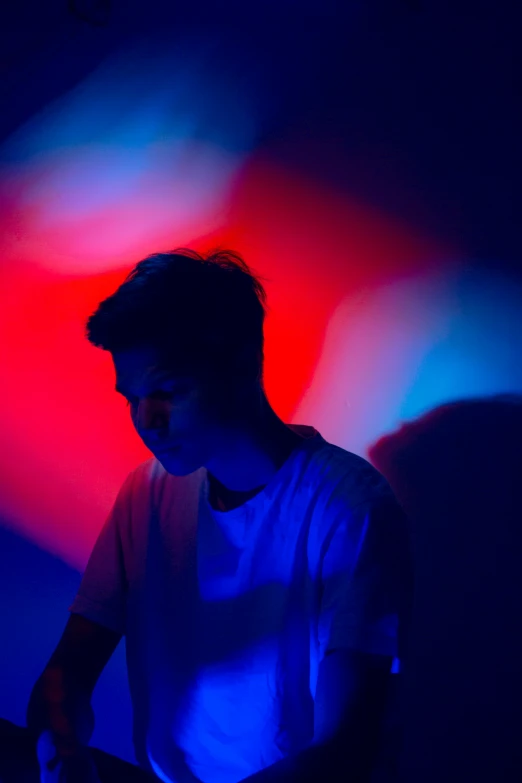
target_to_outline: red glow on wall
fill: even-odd
[[[266,384],[270,400],[279,414],[288,421],[313,378],[329,319],[348,292],[366,290],[388,279],[428,267],[441,253],[431,244],[377,212],[261,159],[251,162],[235,181],[232,195],[220,206],[220,223],[209,226],[195,220],[191,229],[175,227],[169,232],[148,222],[150,232],[129,248],[129,235],[124,236],[125,257],[118,255],[114,226],[123,225],[122,215],[137,222],[155,206],[140,201],[100,214],[84,217],[61,234],[58,219],[42,235],[40,222],[30,223],[39,206],[22,208],[21,201],[6,205],[1,215],[9,237],[2,270],[3,306],[0,312],[1,339],[3,346],[4,397],[0,426],[4,448],[0,455],[1,501],[9,525],[77,567],[83,566],[104,518],[127,472],[150,455],[132,429],[125,405],[113,391],[111,357],[89,345],[83,336],[83,323],[98,301],[114,290],[133,264],[144,254],[188,243],[199,250],[217,245],[235,247],[258,272],[270,280],[266,283],[271,311],[266,323]],[[87,265],[79,275],[77,252],[71,252],[69,274],[67,248],[71,245],[103,249],[105,234],[118,262],[108,259],[106,272],[87,273]]]

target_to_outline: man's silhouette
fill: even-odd
[[[406,526],[403,513],[384,478],[367,461],[324,440],[312,426],[286,425],[271,408],[263,388],[264,288],[237,254],[220,251],[203,257],[185,249],[144,258],[113,295],[101,303],[86,325],[90,342],[110,352],[116,375],[116,389],[127,401],[132,425],[154,456],[130,473],[97,540],[61,640],[32,692],[27,723],[36,738],[43,783],[113,780],[125,772],[104,772],[87,747],[95,720],[89,701],[97,680],[121,638],[125,636],[137,760],[144,771],[171,783],[301,783],[341,777],[364,782],[370,773],[394,659],[401,657],[398,642],[402,608],[408,587]]]

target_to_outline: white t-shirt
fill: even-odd
[[[313,716],[318,667],[328,650],[350,648],[397,657],[398,612],[403,588],[402,570],[405,556],[404,519],[384,478],[364,459],[327,442],[314,428],[293,426],[304,438],[263,490],[239,507],[222,513],[209,505],[207,471],[203,468],[183,478],[170,475],[154,457],[136,468],[126,479],[91,554],[78,594],[69,609],[125,635],[128,672],[134,716],[134,744],[138,764],[167,782],[184,783],[197,779],[207,783],[235,783],[309,744],[313,737]]]

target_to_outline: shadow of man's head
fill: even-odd
[[[370,459],[388,479],[413,521],[421,517],[427,523],[430,519],[439,525],[443,525],[442,516],[460,525],[478,524],[487,517],[492,532],[501,522],[498,518],[499,507],[506,513],[522,516],[522,395],[505,395],[487,398],[458,401],[442,405],[413,422],[405,424],[397,431],[382,438],[372,446],[369,452]],[[494,511],[494,518],[488,516]]]
[[[377,442],[369,451],[370,459],[387,478],[411,521],[416,590],[415,634],[427,657],[455,656],[460,648],[463,657],[474,656],[477,660],[487,653],[498,658],[499,645],[522,656],[522,635],[512,618],[518,617],[522,584],[522,404],[522,396],[498,396],[489,398],[459,401],[443,405]]]

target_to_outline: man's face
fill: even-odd
[[[157,352],[151,349],[138,349],[112,354],[116,375],[116,390],[127,399],[133,424],[142,440],[169,473],[179,476],[188,475],[206,464],[213,457],[216,446],[223,434],[221,424],[209,406],[201,383],[190,377],[176,375],[161,364]]]

